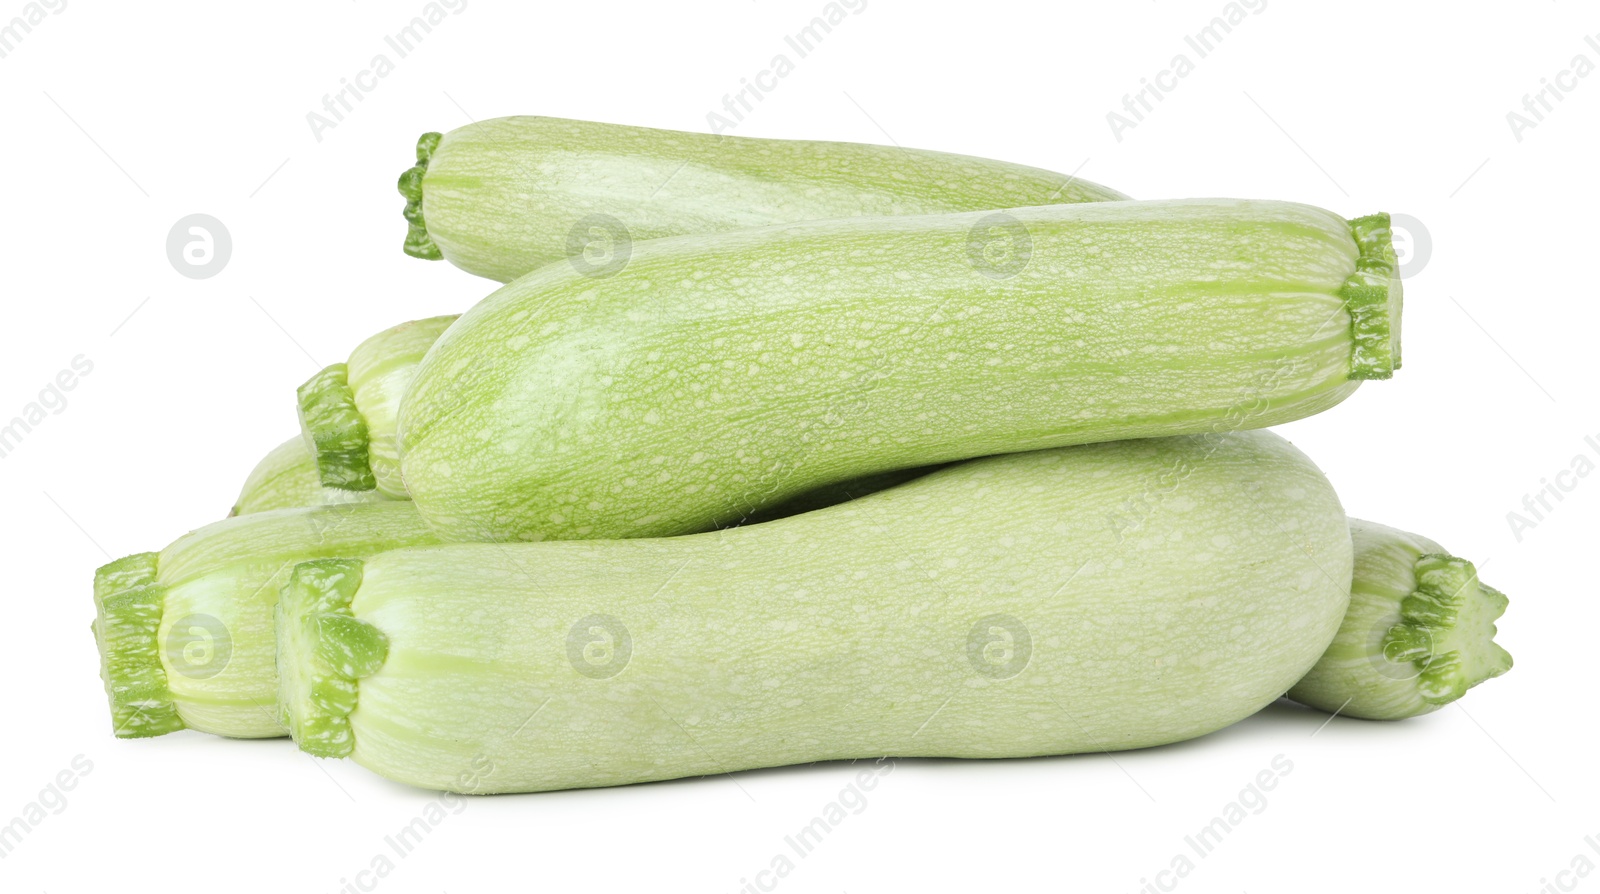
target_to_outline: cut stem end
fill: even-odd
[[[1388,213],[1378,213],[1348,221],[1359,252],[1355,271],[1342,285],[1340,292],[1350,317],[1353,345],[1349,378],[1353,380],[1388,379],[1401,365],[1401,319],[1403,292]]]
[[[354,394],[348,383],[347,364],[332,364],[316,374],[298,389],[298,403],[303,432],[315,457],[317,473],[323,486],[353,491],[371,491],[377,487],[370,460],[370,435],[367,423],[357,406]]]
[[[280,678],[279,703],[283,722],[301,749],[318,757],[345,757],[353,753],[355,742],[349,719],[358,702],[358,680],[379,670],[388,656],[388,640],[380,630],[354,617],[349,606],[362,581],[363,561],[325,558],[296,565],[282,591],[277,614],[278,666]]]
[[[401,175],[398,182],[398,190],[407,202],[403,214],[408,223],[408,229],[403,248],[407,255],[428,260],[442,260],[443,254],[427,232],[423,209],[423,179],[432,156],[443,136],[438,132],[424,133],[419,139],[416,148],[416,163]]]
[[[96,618],[92,627],[101,659],[101,672],[110,706],[116,737],[137,738],[165,735],[185,728],[169,691],[166,674],[160,659],[158,635],[162,619],[165,590],[156,580],[159,553],[134,554],[101,566],[96,572],[94,587]]]

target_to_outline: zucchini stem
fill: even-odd
[[[1292,700],[1329,712],[1366,719],[1400,719],[1431,712],[1459,698],[1477,684],[1504,673],[1512,667],[1512,656],[1494,641],[1497,620],[1508,606],[1505,595],[1479,581],[1473,563],[1448,554],[1432,540],[1355,518],[1349,520],[1355,557],[1350,603],[1335,639],[1315,666],[1287,694]]]
[[[1348,221],[1359,252],[1355,272],[1346,279],[1339,292],[1350,316],[1353,344],[1349,380],[1388,379],[1401,365],[1400,323],[1403,293],[1393,241],[1389,214],[1380,212]]]
[[[403,214],[408,223],[408,230],[403,247],[406,255],[429,260],[441,260],[444,256],[427,231],[423,210],[423,180],[433,153],[442,139],[442,133],[430,132],[422,135],[418,140],[416,148],[416,163],[400,175],[397,188],[407,202]]]
[[[323,486],[353,491],[370,491],[376,489],[376,479],[370,464],[370,432],[364,416],[359,411],[354,394],[348,383],[348,366],[342,362],[324,368],[298,388],[298,406],[303,429],[316,460],[317,473]]]
[[[320,757],[348,757],[355,745],[349,719],[358,702],[357,680],[377,672],[388,656],[388,638],[374,626],[354,618],[349,605],[362,581],[364,561],[351,559],[322,559],[297,564],[283,589],[277,609],[280,719],[303,750]]]
[[[130,555],[107,564],[96,570],[94,588],[96,618],[92,626],[101,660],[101,674],[110,704],[116,737],[137,738],[158,736],[186,728],[173,701],[159,653],[158,633],[163,613],[165,588],[156,582],[159,553],[148,552]]]

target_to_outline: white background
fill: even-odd
[[[797,64],[734,133],[898,144],[990,156],[1071,172],[1141,197],[1240,196],[1302,200],[1352,216],[1380,209],[1413,216],[1402,371],[1326,414],[1282,429],[1328,472],[1351,514],[1422,532],[1481,564],[1484,578],[1512,598],[1500,636],[1517,668],[1436,715],[1390,725],[1334,718],[1283,703],[1204,740],[1144,752],[999,762],[903,761],[777,890],[1140,890],[1278,754],[1294,765],[1267,801],[1176,886],[1181,891],[1596,890],[1600,877],[1556,874],[1600,855],[1583,838],[1600,835],[1592,695],[1600,475],[1589,475],[1519,538],[1506,517],[1600,438],[1596,407],[1595,162],[1600,76],[1583,77],[1545,119],[1515,135],[1506,115],[1582,55],[1599,65],[1600,14],[1572,4],[1267,3],[1202,60],[1184,41],[1226,8],[1224,2],[966,4],[870,0],[801,60],[783,42],[823,9],[823,0],[512,4],[475,0],[448,18],[320,142],[305,117],[377,55],[424,3],[68,2],[0,58],[0,251],[4,300],[0,422],[19,412],[79,354],[94,368],[1,464],[6,699],[0,825],[19,815],[78,754],[93,768],[0,865],[5,891],[138,889],[340,891],[435,795],[388,783],[347,762],[315,761],[282,740],[237,742],[189,732],[140,742],[112,738],[89,627],[92,569],[112,557],[157,548],[226,512],[248,468],[294,429],[294,386],[391,322],[466,309],[494,284],[404,256],[396,181],[418,134],[505,114],[540,114],[691,130],[783,51]],[[855,776],[845,764],[614,789],[468,800],[375,887],[383,891],[624,890],[738,891]],[[196,281],[175,273],[164,247],[174,221],[196,211],[217,216],[232,234],[232,259],[217,277]],[[1144,121],[1115,137],[1106,116],[1183,52],[1196,64]],[[27,6],[0,0],[0,24]]]

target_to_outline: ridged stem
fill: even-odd
[[[357,406],[354,394],[348,383],[348,370],[345,363],[331,364],[298,388],[298,404],[303,431],[315,456],[317,472],[323,486],[355,491],[369,491],[376,488],[376,480],[370,464],[370,435],[367,423]]]
[[[431,260],[442,260],[443,254],[427,232],[423,209],[423,180],[433,153],[442,139],[442,134],[436,132],[424,133],[419,139],[416,148],[416,163],[401,175],[398,182],[398,190],[407,202],[403,214],[408,223],[408,230],[403,247],[406,254],[414,257]]]
[[[1471,688],[1510,669],[1513,658],[1494,641],[1497,620],[1508,606],[1506,596],[1479,581],[1473,563],[1448,554],[1432,540],[1359,519],[1350,519],[1355,560],[1350,603],[1335,639],[1316,664],[1288,694],[1291,699],[1332,713],[1369,719],[1400,719],[1430,712],[1462,697]]]
[[[347,757],[355,745],[349,719],[358,702],[358,680],[379,670],[388,655],[388,640],[378,629],[354,617],[349,606],[362,581],[362,560],[324,559],[296,564],[280,597],[277,619],[279,698],[283,722],[301,749],[319,757]]]
[[[158,633],[162,618],[165,590],[156,580],[159,553],[134,554],[104,565],[96,570],[94,586],[96,618],[92,627],[101,659],[101,673],[110,705],[116,737],[135,738],[158,736],[186,728],[169,693],[166,673],[160,659]]]
[[[1344,283],[1339,292],[1350,316],[1353,345],[1349,379],[1389,379],[1401,365],[1400,321],[1403,295],[1388,213],[1378,213],[1348,221],[1359,252],[1355,271]]]

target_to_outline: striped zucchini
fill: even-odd
[[[417,142],[416,163],[398,181],[410,227],[403,249],[415,258],[446,259],[466,271],[504,282],[558,259],[599,272],[625,262],[632,243],[665,236],[715,232],[815,219],[947,212],[1123,199],[1120,193],[1071,176],[990,159],[877,145],[720,136],[524,115],[476,122],[444,134],[427,133]]]
[[[398,550],[360,560],[313,561],[296,567],[281,599],[278,631],[282,710],[300,748],[320,756],[347,756],[391,779],[424,787],[479,792],[528,791],[621,784],[821,760],[896,756],[1001,757],[1139,748],[1198,736],[1233,723],[1271,702],[1308,670],[1335,634],[1347,601],[1352,549],[1343,511],[1329,483],[1306,457],[1271,432],[1246,432],[1066,448],[973,460],[857,500],[771,522],[687,537],[501,545],[457,544]],[[1126,501],[1160,491],[1154,509],[1132,530],[1110,522]]]
[[[707,530],[821,486],[882,472],[991,454],[1090,442],[1268,426],[1314,414],[1343,400],[1363,379],[1388,377],[1399,362],[1400,289],[1385,215],[1351,221],[1309,206],[1261,201],[1195,200],[1066,205],[969,214],[828,221],[641,243],[625,270],[597,279],[563,264],[543,268],[498,290],[457,321],[425,355],[400,410],[400,462],[407,490],[443,539],[500,541],[661,536]]]
[[[314,455],[317,472],[324,487],[357,492],[376,490],[394,499],[404,498],[408,495],[399,471],[396,429],[400,400],[410,383],[418,363],[441,334],[458,318],[454,314],[403,323],[364,340],[350,355],[348,362],[327,366],[300,387],[298,404],[303,434]]]
[[[1495,623],[1507,606],[1506,596],[1479,581],[1473,563],[1451,555],[1432,540],[1371,522],[1350,519],[1355,561],[1350,607],[1334,641],[1312,670],[1288,694],[1291,699],[1331,712],[1368,719],[1399,719],[1435,711],[1464,695],[1472,687],[1511,669],[1511,654],[1494,642]]]
[[[235,737],[283,736],[275,703],[277,684],[274,666],[273,610],[282,584],[296,563],[318,558],[367,556],[387,549],[433,542],[434,538],[410,502],[393,501],[267,511],[226,519],[189,533],[160,552],[134,554],[105,565],[95,573],[96,618],[93,626],[116,736],[129,738],[155,736],[186,728]]]

